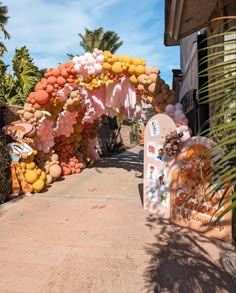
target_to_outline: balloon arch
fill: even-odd
[[[98,118],[105,114],[112,117],[117,116],[122,120],[131,117],[139,118],[143,101],[152,105],[156,113],[166,113],[174,119],[177,127],[189,137],[188,122],[180,104],[176,104],[175,92],[160,78],[160,73],[157,68],[147,67],[144,59],[121,55],[114,55],[107,51],[101,51],[95,48],[92,53],[87,52],[82,56],[77,56],[53,69],[47,69],[43,79],[36,84],[34,92],[30,93],[22,110],[17,111],[21,120],[5,127],[5,132],[10,135],[16,140],[21,142],[25,147],[29,146],[34,151],[28,152],[28,158],[21,156],[14,168],[18,168],[18,172],[13,172],[13,181],[18,182],[18,187],[13,192],[18,193],[20,185],[24,193],[39,192],[47,185],[51,183],[61,176],[80,172],[87,164],[97,160],[97,155],[95,150],[96,138],[96,131]],[[17,131],[18,135],[13,136],[13,130]],[[18,133],[24,129],[22,136]],[[23,175],[17,177],[19,173]]]

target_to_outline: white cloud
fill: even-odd
[[[41,68],[51,67],[55,67],[60,63],[66,60],[66,53],[83,53],[80,43],[79,32],[83,33],[85,27],[92,29],[103,27],[107,30],[112,30],[117,32],[124,44],[117,52],[117,54],[126,54],[132,57],[140,57],[146,59],[147,64],[157,67],[171,79],[173,65],[178,65],[179,61],[178,49],[172,47],[168,48],[163,45],[164,23],[163,17],[164,9],[162,0],[148,0],[144,1],[126,0],[93,0],[87,1],[83,0],[24,0],[18,1],[12,0],[8,0],[7,3],[10,18],[6,26],[12,37],[10,41],[4,41],[9,51],[4,59],[9,64],[16,48],[26,45],[37,66]]]

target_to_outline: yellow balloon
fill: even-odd
[[[40,176],[40,180],[41,178],[44,182],[46,179],[46,174],[43,170]]]
[[[131,75],[135,73],[135,67],[136,69],[135,65],[133,65],[131,64],[128,69],[128,73],[131,74]]]
[[[35,169],[36,166],[34,162],[32,162],[27,164],[26,163],[26,168],[31,170]]]
[[[134,58],[132,61],[133,64],[136,65],[136,66],[141,64],[141,62],[140,58]]]
[[[31,170],[27,170],[25,174],[25,178],[26,182],[31,184],[35,183],[38,178],[38,176],[36,172],[36,171]]]
[[[123,70],[121,62],[115,62],[112,66],[112,71],[117,74],[118,74],[123,72]]]
[[[111,63],[115,63],[115,62],[119,61],[118,56],[114,55],[112,55],[111,59]]]
[[[129,79],[131,83],[136,84],[138,83],[138,81],[135,75],[132,75],[132,77],[131,75]]]
[[[38,179],[33,185],[34,190],[35,192],[39,192],[44,188],[45,184],[44,180],[40,179]]]
[[[145,69],[143,65],[137,65],[135,69],[135,73],[138,75],[140,75],[144,73],[145,71]]]
[[[109,62],[104,62],[103,65],[103,69],[107,70],[111,70],[111,66],[112,68],[111,64],[107,63]]]

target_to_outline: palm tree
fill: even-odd
[[[234,17],[226,17],[223,22],[219,33],[212,35],[207,38],[208,46],[207,48],[208,52],[207,56],[201,60],[202,64],[206,63],[208,68],[199,73],[201,77],[208,76],[208,83],[203,86],[198,92],[204,96],[201,103],[209,103],[210,107],[211,117],[209,123],[208,136],[216,143],[211,152],[213,156],[215,151],[221,151],[224,155],[215,159],[212,167],[214,172],[213,181],[214,188],[213,193],[224,189],[225,191],[220,203],[219,209],[223,207],[226,203],[230,203],[229,207],[222,212],[220,217],[231,211],[235,212],[236,206],[236,147],[236,103],[235,99],[236,93],[236,52],[235,39],[236,27],[234,23]],[[222,21],[223,17],[219,19],[213,19],[212,21]]]
[[[92,52],[94,48],[98,48],[98,49],[103,51],[107,50],[114,54],[117,50],[123,43],[123,41],[120,41],[120,38],[115,31],[108,31],[104,32],[104,29],[101,27],[93,31],[86,28],[85,29],[85,33],[83,34],[80,33],[78,34],[82,40],[81,39],[80,45],[84,50],[86,52]],[[75,56],[72,54],[67,54],[68,57],[72,59]]]
[[[118,37],[117,33],[116,33],[112,31],[108,31],[104,33],[99,47],[97,48],[103,51],[110,51],[113,55],[123,43],[123,41],[119,41],[120,37]]]
[[[0,4],[0,30],[4,35],[4,39],[10,39],[10,35],[6,29],[5,26],[7,23],[9,16],[7,16],[8,10],[7,6],[4,6],[1,1]],[[4,42],[0,42],[0,56],[2,56],[7,52],[7,48],[6,47],[3,43]]]
[[[26,99],[29,94],[34,88],[36,84],[42,77],[42,72],[34,65],[33,60],[29,55],[28,49],[25,46],[19,49],[16,49],[12,62],[13,74],[7,72],[8,65],[7,65],[0,59],[0,102],[5,104],[16,105],[24,105]]]

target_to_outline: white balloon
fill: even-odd
[[[77,63],[77,64],[74,65],[74,70],[75,68],[76,72],[79,72],[81,67],[81,65]]]
[[[191,136],[189,132],[187,131],[188,132],[184,132],[182,138],[181,136],[181,141],[184,142],[188,140]]]
[[[78,60],[81,64],[82,61],[85,61],[85,57],[84,56],[80,56],[79,55]]]
[[[181,125],[179,128],[180,132],[183,132],[188,131],[188,126],[184,125]]]
[[[96,61],[99,63],[102,63],[104,60],[104,56],[103,55],[99,55],[96,57]]]
[[[97,74],[99,72],[102,70],[102,65],[98,63],[94,65],[94,68]]]
[[[86,52],[84,55],[85,58],[90,59],[88,58],[92,57],[92,54],[90,52]]]
[[[79,63],[79,58],[80,57],[76,56],[72,58],[73,63],[76,63],[74,64]]]

